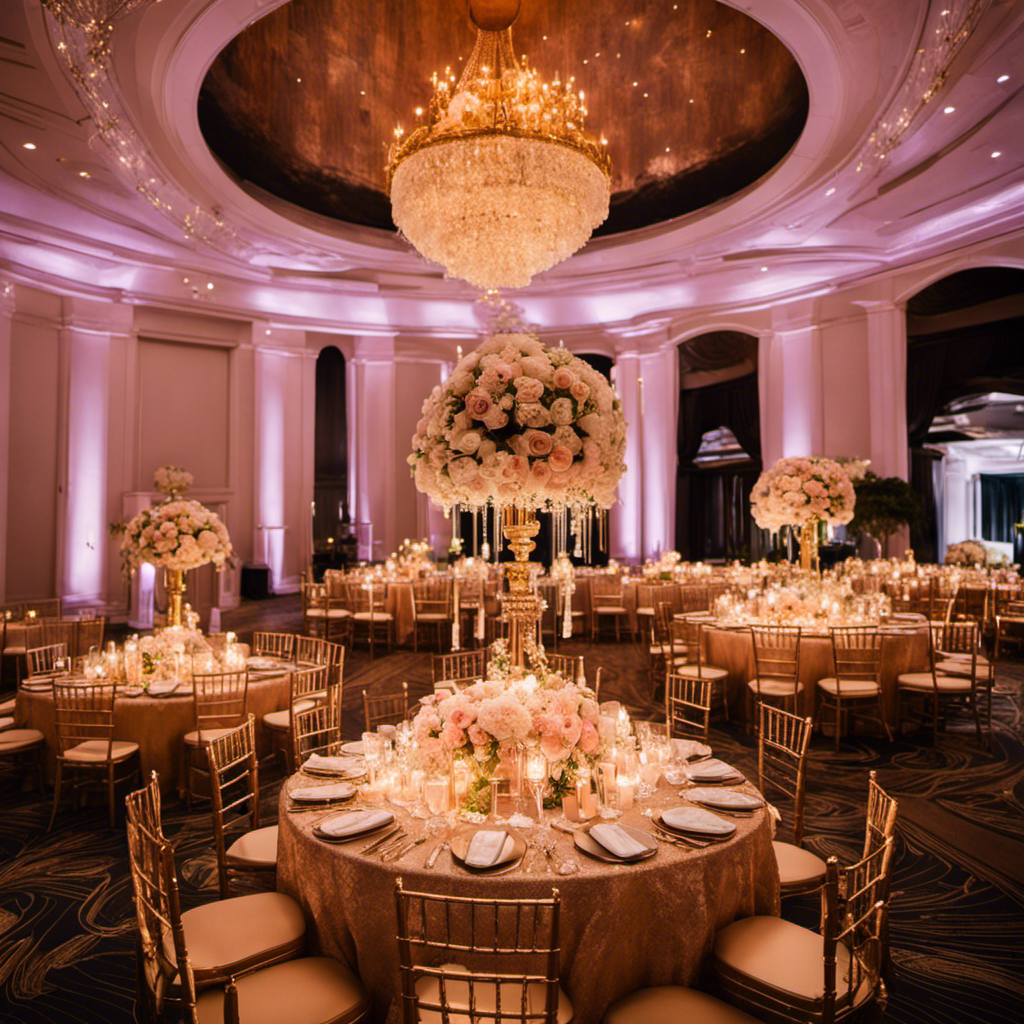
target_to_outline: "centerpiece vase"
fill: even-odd
[[[166,627],[180,627],[183,623],[183,604],[185,587],[184,576],[184,570],[167,568],[165,572],[165,586],[167,598]]]
[[[801,568],[805,570],[812,570],[816,571],[819,567],[818,534],[818,520],[812,520],[801,527],[800,538],[800,554]]]
[[[525,653],[529,636],[535,641],[540,614],[540,600],[537,594],[531,591],[530,582],[531,563],[528,556],[535,548],[534,540],[540,529],[534,509],[517,506],[508,506],[503,509],[503,533],[515,558],[514,562],[506,564],[505,571],[508,582],[508,590],[505,596],[504,606],[509,624],[508,647],[512,665],[526,669]]]

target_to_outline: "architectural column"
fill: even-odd
[[[11,403],[11,327],[15,304],[13,284],[0,279],[0,604],[6,600],[6,557],[8,533],[8,491]]]
[[[872,470],[880,476],[897,476],[909,481],[909,459],[906,394],[907,384],[907,341],[905,308],[888,302],[858,303],[866,309],[870,403],[869,408]]]
[[[627,423],[625,461],[627,469],[618,486],[619,503],[614,507],[610,519],[610,557],[634,563],[641,559],[644,548],[644,525],[643,506],[645,473],[643,459],[645,435],[662,429],[652,422],[645,425],[643,420],[642,369],[640,354],[634,351],[617,351],[613,371],[613,384],[622,404],[623,414]]]
[[[58,592],[68,605],[104,602],[106,597],[106,557],[109,515],[108,500],[108,466],[111,338],[130,335],[133,312],[131,306],[65,297],[62,329],[60,333],[60,387],[63,413],[61,462],[59,473],[61,500],[57,554]]]
[[[760,338],[758,348],[758,375],[763,466],[770,468],[779,457],[823,454],[823,378],[819,327],[813,322],[814,301],[779,307],[773,311],[773,330]]]
[[[646,559],[675,548],[675,504],[678,452],[679,370],[678,350],[674,344],[656,351],[644,354],[640,357],[641,382],[639,415],[643,430],[640,457],[642,469],[642,554]]]
[[[349,425],[350,504],[358,541],[358,557],[362,560],[381,560],[398,546],[394,515],[395,485],[397,469],[394,465],[396,406],[396,374],[394,358],[395,347],[393,335],[355,337],[347,375],[347,402]]]

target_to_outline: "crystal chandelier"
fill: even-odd
[[[444,266],[448,275],[485,289],[518,288],[581,248],[609,213],[609,162],[604,140],[597,142],[586,136],[584,92],[576,90],[575,79],[546,83],[513,53],[510,18],[501,30],[491,30],[494,23],[478,17],[470,4],[478,30],[475,48],[459,81],[449,72],[433,76],[434,92],[427,109],[416,110],[422,123],[409,134],[397,127],[387,166],[394,223],[424,257]]]

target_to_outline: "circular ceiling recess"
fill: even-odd
[[[516,54],[525,54],[546,80],[573,74],[586,95],[591,135],[606,138],[612,162],[611,214],[595,235],[610,235],[663,222],[706,207],[751,185],[781,161],[799,137],[808,114],[807,82],[792,55],[767,29],[740,11],[710,0],[525,0],[512,31]],[[199,125],[212,152],[242,186],[249,184],[301,208],[343,222],[393,231],[385,170],[388,146],[396,126],[415,127],[417,106],[425,106],[431,94],[430,77],[448,68],[458,77],[476,38],[464,0],[293,0],[246,28],[221,51],[204,80],[198,103]]]

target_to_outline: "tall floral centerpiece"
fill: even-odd
[[[509,584],[505,608],[510,620],[510,649],[514,664],[524,665],[524,636],[536,626],[540,603],[530,589],[528,556],[539,528],[535,511],[567,509],[576,516],[595,507],[610,508],[624,468],[625,424],[618,399],[606,377],[563,347],[547,347],[531,332],[521,329],[489,335],[482,344],[459,361],[450,377],[425,400],[409,457],[417,488],[449,511],[456,505],[477,509],[489,504],[497,507],[515,560],[506,567]]]
[[[154,488],[160,493],[166,496],[166,500],[174,500],[180,497],[190,489],[194,481],[194,475],[180,466],[168,465],[158,467],[154,474]]]
[[[181,626],[185,572],[212,562],[220,572],[233,553],[228,531],[219,517],[196,500],[171,500],[151,509],[144,509],[128,522],[121,545],[122,560],[126,573],[134,572],[142,562],[146,562],[164,569],[168,597],[167,626]]]
[[[847,524],[853,519],[856,498],[849,475],[840,464],[829,458],[817,456],[780,458],[773,467],[760,475],[751,493],[752,514],[758,526],[775,532],[784,526],[800,529],[801,564],[804,569],[817,568],[818,523]]]

